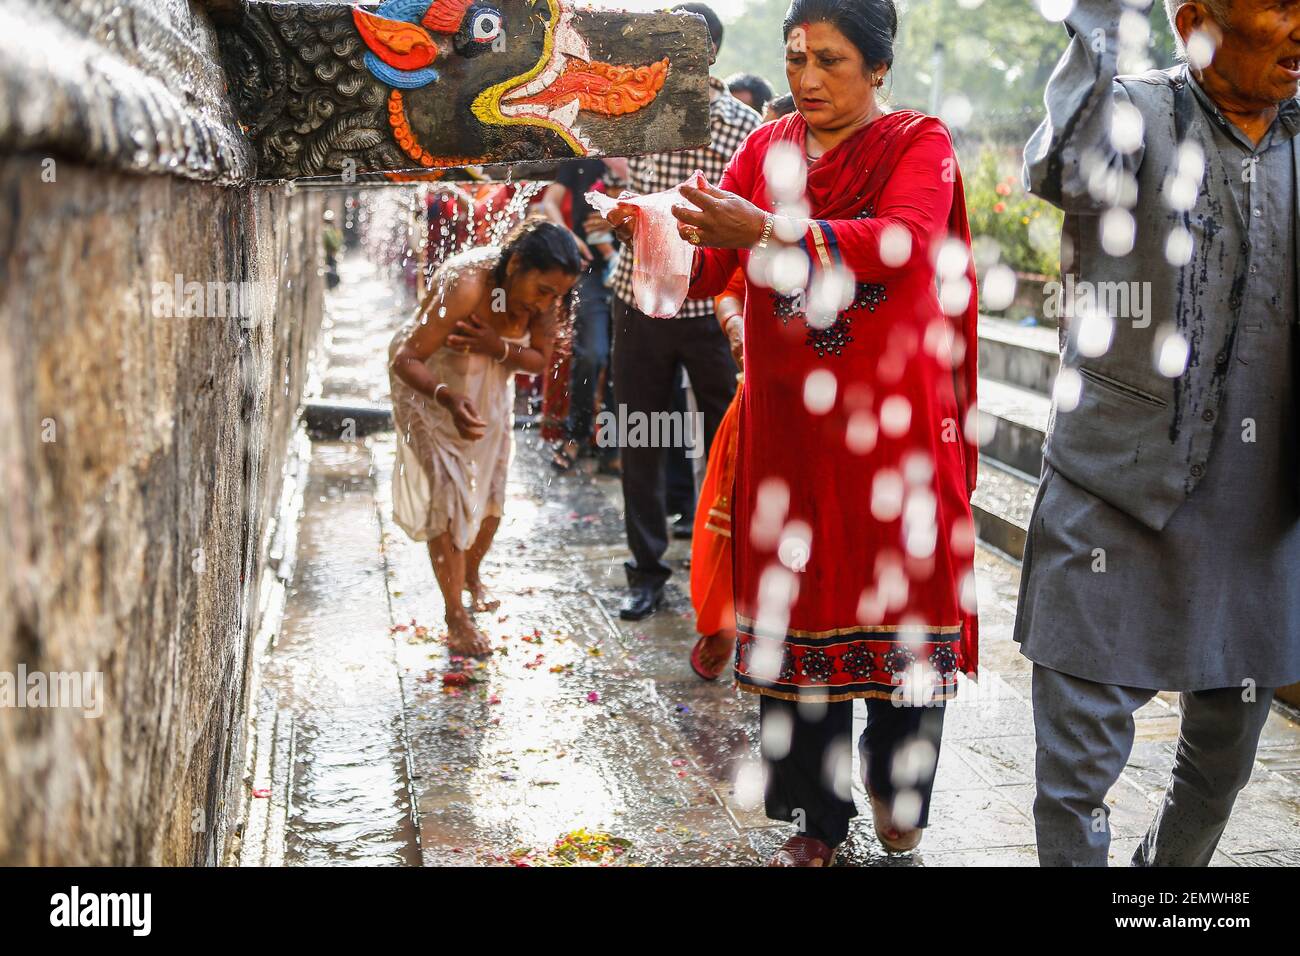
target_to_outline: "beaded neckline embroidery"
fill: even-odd
[[[792,318],[802,319],[806,325],[807,333],[804,344],[812,348],[820,359],[829,355],[840,356],[848,345],[853,342],[852,329],[853,313],[864,309],[873,314],[879,304],[887,301],[886,286],[880,283],[857,282],[853,301],[838,314],[834,322],[825,327],[819,328],[808,322],[805,310],[800,308],[805,296],[803,289],[790,294],[771,293],[774,312],[787,327]],[[871,217],[874,211],[873,207],[867,207],[856,218],[862,219]]]

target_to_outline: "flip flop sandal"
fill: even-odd
[[[768,862],[769,867],[796,867],[829,866],[833,865],[838,848],[833,849],[823,842],[815,838],[800,836],[794,836],[787,840],[776,852]]]
[[[702,680],[715,682],[726,668],[729,662],[730,655],[723,656],[723,664],[715,670],[708,669],[703,663],[702,654],[705,644],[713,635],[703,635],[698,639],[693,648],[690,657],[691,668]],[[734,651],[734,641],[732,645]]]

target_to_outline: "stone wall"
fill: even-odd
[[[0,520],[0,670],[97,672],[105,674],[105,714],[92,720],[66,709],[0,709],[0,863],[215,863],[227,836],[221,830],[242,765],[242,718],[259,582],[287,444],[321,317],[320,194],[286,195],[284,187],[231,189],[157,177],[138,177],[60,166],[57,183],[42,183],[38,156],[0,158],[0,468],[4,491]],[[184,283],[252,282],[251,316],[172,316],[155,283],[174,286],[178,275]]]
[[[215,864],[223,858],[237,814],[253,644],[270,529],[322,310],[321,194],[241,183],[249,169],[247,149],[225,103],[212,30],[200,6],[177,0],[0,0],[0,671],[103,673],[103,714],[92,718],[73,708],[0,708],[0,864]],[[70,34],[87,43],[50,49],[45,42]],[[181,284],[181,302],[160,292]]]

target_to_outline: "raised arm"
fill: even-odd
[[[858,281],[879,282],[894,276],[928,253],[935,237],[944,235],[953,200],[955,161],[950,135],[938,123],[920,133],[901,156],[869,219],[802,220],[774,225],[772,235],[802,234],[798,242],[815,270],[837,265],[850,270]],[[696,256],[689,296],[716,296],[724,290],[739,262],[738,249],[755,247],[765,232],[768,214],[750,201],[754,177],[743,157],[750,145],[747,141],[728,168],[720,187],[697,190],[684,185],[681,193],[700,210],[676,206],[673,211],[685,228],[698,228],[705,241]]]
[[[1064,24],[1071,41],[1049,80],[1044,97],[1048,114],[1029,141],[1024,152],[1024,180],[1027,190],[1069,212],[1099,212],[1115,202],[1120,173],[1133,173],[1142,161],[1144,151],[1140,136],[1133,149],[1121,152],[1114,142],[1137,132],[1136,113],[1124,88],[1116,82],[1120,17],[1126,9],[1146,18],[1154,0],[1078,0]]]
[[[563,202],[568,190],[562,182],[554,181],[545,187],[537,204],[537,208],[552,222],[568,229],[568,225],[562,211]]]

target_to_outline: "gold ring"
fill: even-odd
[[[686,240],[697,247],[700,243],[702,238],[698,227],[690,226],[687,230]]]

